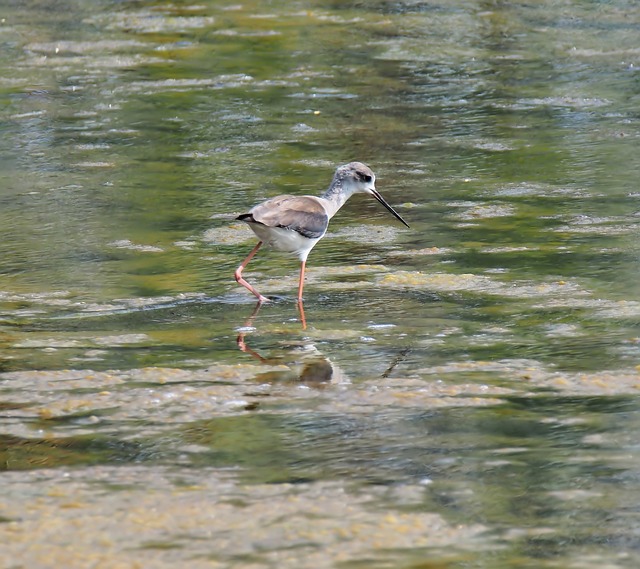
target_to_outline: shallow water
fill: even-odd
[[[70,4],[29,2],[5,7],[0,24],[0,166],[0,460],[4,493],[0,500],[0,558],[4,565],[19,567],[453,567],[638,567],[638,458],[636,436],[640,366],[638,87],[640,8],[633,2],[366,2],[129,3],[76,1]],[[318,194],[326,188],[336,165],[359,159],[375,169],[378,189],[412,226],[408,231],[373,200],[355,195],[332,221],[329,232],[309,257],[303,330],[295,300],[297,261],[261,251],[244,274],[260,291],[277,299],[256,312],[253,299],[233,281],[233,271],[256,241],[233,217],[278,192]]]

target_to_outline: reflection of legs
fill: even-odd
[[[246,258],[236,270],[234,275],[237,282],[248,290],[257,297],[260,303],[267,302],[269,299],[263,296],[251,285],[242,277],[242,273],[244,269],[259,250],[263,243],[260,241],[251,251]]]
[[[256,305],[252,313],[245,323],[243,327],[239,329],[239,333],[236,340],[238,348],[243,352],[251,355],[263,363],[273,365],[276,363],[282,363],[278,360],[268,359],[263,357],[258,353],[247,345],[245,341],[246,334],[248,333],[253,325],[254,320],[260,310],[263,303],[259,301]],[[303,330],[306,330],[306,321],[302,301],[298,305]]]
[[[248,320],[246,321],[237,338],[237,345],[239,349],[243,352],[248,353],[263,362],[268,361],[256,352],[247,346],[245,342],[245,337],[248,330],[253,324],[253,320],[257,315],[263,303],[259,301],[254,309],[254,310]]]
[[[306,322],[302,299],[298,303],[298,307],[300,315],[300,318],[302,325],[303,330],[306,330]]]

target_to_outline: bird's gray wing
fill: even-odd
[[[252,208],[248,214],[240,215],[238,219],[250,223],[259,223],[269,227],[278,227],[295,231],[308,238],[315,239],[323,236],[328,226],[329,218],[323,206],[314,198],[310,196],[297,196],[283,195],[268,200]]]

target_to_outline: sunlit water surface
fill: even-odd
[[[75,2],[9,2],[0,22],[0,424],[0,538],[3,567],[87,567],[602,568],[637,567],[640,562],[638,391],[640,387],[639,136],[640,7],[633,1],[508,3],[478,0],[394,2]],[[309,256],[304,330],[295,301],[298,261],[261,251],[244,274],[260,291],[277,299],[256,312],[253,298],[233,280],[233,271],[256,241],[247,227],[232,220],[257,202],[280,193],[318,194],[326,188],[337,165],[353,160],[367,162],[377,174],[377,188],[412,226],[406,230],[373,200],[356,195],[333,220],[328,234]]]

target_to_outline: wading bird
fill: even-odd
[[[301,306],[306,263],[309,252],[325,234],[330,220],[354,193],[365,193],[371,195],[408,228],[409,226],[395,210],[389,205],[375,188],[375,175],[369,167],[359,162],[352,162],[337,168],[330,186],[321,197],[309,196],[280,195],[255,206],[247,213],[239,215],[236,219],[246,222],[259,239],[258,243],[235,271],[235,280],[258,298],[259,303],[268,302],[268,298],[262,295],[242,277],[242,272],[261,247],[265,245],[270,248],[296,256],[301,260],[301,266],[297,300]]]

